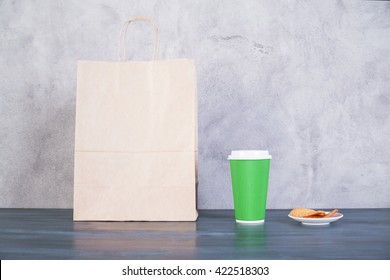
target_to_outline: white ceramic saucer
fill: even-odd
[[[343,216],[343,214],[339,213],[337,213],[332,216],[333,217],[325,218],[304,218],[296,217],[289,215],[287,216],[294,220],[300,222],[304,225],[309,226],[326,226],[333,222],[334,222],[342,218]],[[330,212],[325,212],[328,213]]]

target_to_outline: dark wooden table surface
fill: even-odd
[[[198,222],[72,222],[72,209],[0,209],[0,259],[202,259],[390,259],[390,209],[346,209],[340,211],[345,215],[342,219],[325,227],[307,227],[288,218],[288,210],[268,210],[265,224],[261,226],[244,226],[235,223],[233,210],[200,210]]]

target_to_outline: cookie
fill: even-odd
[[[314,215],[318,212],[312,209],[304,208],[296,208],[290,211],[290,215],[296,217],[303,217],[311,215]]]
[[[327,218],[331,217],[338,212],[338,209],[335,209],[333,210],[324,216],[323,218]]]
[[[304,216],[306,218],[311,218],[315,216],[322,217],[324,217],[326,215],[325,211],[321,210],[315,210],[314,209],[315,213]]]

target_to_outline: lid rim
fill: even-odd
[[[270,155],[268,150],[232,150],[230,155],[228,157],[229,160],[263,160],[272,159],[272,156]]]
[[[261,157],[254,158],[256,157],[251,158],[247,157],[247,158],[242,157],[240,158],[236,157],[238,158],[232,157],[228,157],[228,160],[268,160],[272,159],[272,156],[268,156],[270,157],[265,157],[259,158]]]

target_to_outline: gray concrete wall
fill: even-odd
[[[268,208],[313,207],[317,208],[350,207],[390,207],[390,11],[390,2],[332,1],[206,1],[75,1],[13,1],[1,0],[0,8],[0,207],[72,207],[74,128],[77,60],[116,60],[117,35],[122,22],[137,15],[146,15],[155,19],[161,30],[161,58],[194,58],[197,62],[199,107],[199,208],[233,208],[227,156],[231,149],[268,149],[273,154],[268,203]],[[153,33],[145,23],[128,30],[128,59],[148,59],[152,54]]]

